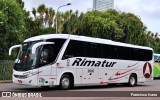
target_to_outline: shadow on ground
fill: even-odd
[[[23,91],[27,92],[25,91],[36,92],[42,92],[49,91],[47,92],[52,91],[56,91],[54,92],[59,91],[65,91],[63,90],[62,90],[58,87],[42,87],[44,88],[40,87],[29,87],[31,86],[27,87],[26,86],[24,87],[19,87],[18,89],[18,87],[11,90],[16,91]],[[94,86],[96,85],[92,86],[77,86],[73,89],[70,90],[79,90],[94,89],[98,89],[107,88],[105,89],[109,88],[107,89],[114,88],[119,88],[128,87],[127,84],[111,84],[107,85],[103,85],[97,86],[98,85]],[[146,86],[148,85],[142,85],[140,84],[135,87]],[[64,90],[67,91],[69,90]]]
[[[154,80],[160,80],[160,77],[156,77],[158,78],[154,78]]]

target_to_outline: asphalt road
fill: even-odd
[[[147,82],[142,83],[138,83],[138,85],[134,87],[129,87],[125,84],[115,84],[111,85],[97,86],[78,86],[71,90],[68,91],[160,91],[160,79],[155,79],[155,80]],[[59,90],[59,91],[63,91],[65,90],[60,90],[60,89],[56,87],[46,88],[34,87],[32,86],[22,85],[11,83],[1,83],[0,86],[0,91],[32,91],[43,92],[48,91],[53,92]]]
[[[110,98],[110,100],[113,100],[113,98],[119,100],[124,100],[124,98],[132,100],[138,99],[140,100],[139,97],[135,96],[136,97],[131,96],[131,93],[140,94],[148,93],[152,94],[156,94],[159,96],[150,97],[152,96],[147,97],[143,96],[141,97],[140,95],[141,100],[143,99],[141,98],[145,98],[145,100],[150,100],[152,97],[152,100],[159,100],[160,98],[160,79],[157,79],[152,81],[143,83],[138,83],[138,85],[134,87],[129,87],[124,84],[113,85],[97,86],[83,86],[75,87],[74,89],[70,90],[60,90],[60,89],[56,87],[48,88],[43,88],[28,86],[24,85],[20,85],[11,83],[0,84],[0,91],[8,91],[17,92],[38,93],[42,93],[42,97],[44,94],[45,96],[54,97],[58,99],[59,100],[61,100],[65,98],[65,100],[79,100],[83,99],[92,100],[106,100],[106,98]],[[51,98],[46,99],[49,100],[51,100]],[[40,99],[38,100],[42,100],[44,99]],[[12,100],[11,98],[10,100]],[[107,96],[104,96],[105,95]]]

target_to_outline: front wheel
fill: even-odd
[[[66,89],[70,89],[72,86],[72,84],[70,76],[66,75],[63,75],[60,81],[60,88],[66,90]]]
[[[137,85],[137,79],[135,75],[131,74],[131,77],[130,75],[128,85],[132,87],[135,87],[133,86]]]

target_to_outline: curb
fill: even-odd
[[[12,80],[0,80],[0,84],[3,83],[12,83]]]

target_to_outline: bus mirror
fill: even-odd
[[[34,44],[32,48],[32,54],[35,54],[37,47],[41,46],[41,45],[54,44],[54,42],[39,42],[35,44]]]
[[[12,46],[9,50],[9,57],[11,54],[13,49],[20,47],[22,46],[20,45],[16,45]]]

